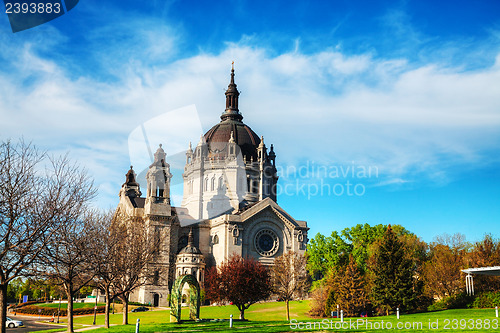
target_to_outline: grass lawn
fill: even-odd
[[[500,324],[493,309],[473,309],[449,310],[408,315],[402,315],[399,321],[394,315],[386,317],[371,317],[366,323],[365,318],[346,318],[343,328],[339,319],[312,319],[307,316],[309,305],[308,301],[290,302],[291,318],[298,321],[291,324],[284,320],[285,312],[285,305],[281,302],[272,302],[253,305],[244,313],[248,321],[234,321],[234,329],[229,329],[229,321],[209,322],[198,322],[186,321],[180,324],[169,324],[169,311],[164,310],[129,314],[129,326],[113,326],[109,330],[99,329],[91,331],[96,333],[109,332],[135,332],[135,323],[138,317],[141,323],[140,332],[200,332],[204,331],[231,332],[237,331],[252,332],[292,332],[296,331],[307,332],[335,331],[360,332],[386,332],[390,329],[400,332],[461,332],[465,330],[469,332],[500,332]],[[239,314],[236,306],[224,306],[218,307],[209,306],[201,308],[200,317],[206,319],[210,318],[227,319],[231,313],[234,318],[238,318]],[[92,316],[76,317],[74,323],[83,324],[92,324]],[[123,314],[119,313],[111,316],[111,323],[120,325]],[[189,309],[183,308],[182,312],[183,318],[187,319]],[[96,323],[102,325],[104,320],[103,315],[99,315]],[[485,329],[486,321],[489,321],[489,329]],[[299,328],[298,322],[304,322]]]

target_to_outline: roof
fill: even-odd
[[[241,216],[242,221],[246,220],[267,208],[269,208],[281,219],[287,224],[291,225],[295,228],[302,228],[308,230],[306,221],[302,221],[296,220],[292,217],[281,207],[274,201],[269,197],[262,200],[248,208],[243,211],[236,213]]]
[[[179,253],[179,255],[183,254],[187,254],[200,255],[202,254],[200,250],[194,245],[193,235],[193,231],[191,227],[188,238],[188,245],[183,248]]]
[[[236,144],[240,147],[242,155],[249,161],[251,157],[255,162],[257,159],[257,148],[261,141],[258,135],[247,125],[240,121],[232,119],[226,119],[212,127],[204,136],[210,152],[212,155],[225,151],[228,143],[231,137],[232,132]]]
[[[469,274],[485,275],[494,276],[500,276],[500,266],[492,266],[492,267],[472,268],[465,269],[461,270],[463,272]]]
[[[134,197],[128,196],[129,199],[131,203],[134,208],[144,208],[145,204],[145,198],[141,197]]]

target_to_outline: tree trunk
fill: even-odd
[[[122,325],[128,325],[128,297],[124,296],[121,296],[120,298],[122,302],[123,306],[123,318]]]
[[[241,320],[245,320],[244,315],[245,308],[243,307],[241,308],[240,309],[240,314],[239,319]]]
[[[5,333],[6,331],[6,325],[7,303],[7,290],[8,282],[5,282],[0,285],[0,326],[1,324],[0,331],[1,333]]]
[[[105,289],[105,328],[109,328],[109,321],[110,313],[109,315],[110,301],[110,294],[108,285]]]
[[[74,332],[73,327],[73,298],[72,285],[69,285],[66,289],[66,293],[68,301],[67,306],[67,332],[73,333]]]
[[[289,306],[289,301],[287,298],[286,303],[286,312],[287,320],[290,321],[290,317]]]

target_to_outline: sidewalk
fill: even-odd
[[[85,325],[87,326],[82,328],[76,329],[75,328],[74,332],[79,332],[88,331],[100,328],[104,328],[104,325]],[[66,327],[67,326],[61,326],[62,330],[60,332],[56,332],[56,333],[60,333],[67,332]],[[118,324],[111,324],[110,327],[112,326],[116,326]]]

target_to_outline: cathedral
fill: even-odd
[[[130,168],[119,194],[120,200],[116,211],[133,219],[142,221],[148,229],[162,240],[155,259],[147,268],[150,278],[148,284],[139,288],[131,295],[130,300],[155,306],[167,306],[169,294],[175,279],[182,275],[192,274],[203,287],[205,270],[226,260],[233,254],[254,258],[265,265],[272,265],[275,258],[290,250],[303,253],[306,247],[308,227],[306,221],[296,220],[277,204],[276,188],[278,179],[274,147],[266,148],[263,136],[259,137],[243,120],[238,103],[239,97],[233,66],[228,87],[225,93],[226,99],[225,111],[220,116],[221,120],[202,136],[194,149],[190,143],[186,153],[186,161],[183,174],[183,199],[180,207],[171,206],[170,195],[170,181],[172,176],[166,154],[160,145],[154,155],[154,160],[146,174],[147,194],[143,197],[134,170]]]

